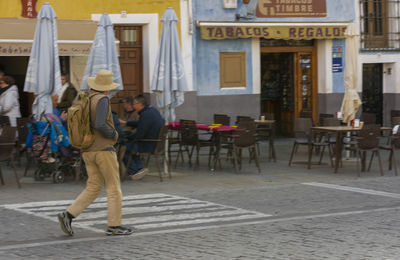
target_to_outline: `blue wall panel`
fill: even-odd
[[[339,47],[341,47],[343,51],[343,56],[342,60],[343,64],[343,71],[341,72],[336,72],[332,73],[332,93],[341,93],[345,92],[344,75],[345,65],[346,67],[345,60],[345,39],[335,39],[333,40],[332,41],[332,48]],[[332,58],[331,56],[330,62],[332,62]]]
[[[193,34],[193,73],[194,89],[197,90],[198,95],[213,95],[248,94],[253,93],[252,80],[252,66],[251,39],[213,40],[201,40],[199,28],[195,26]],[[246,89],[226,90],[221,90],[219,82],[219,52],[246,52],[246,57],[247,61],[246,68],[246,77],[247,85]],[[327,4],[327,17],[300,17],[278,18],[256,18],[248,21],[256,22],[341,22],[354,20],[354,0],[326,0]],[[244,12],[242,1],[238,0],[238,9],[223,9],[223,0],[193,0],[193,18],[194,22],[199,21],[235,21],[235,14]],[[344,73],[333,73],[333,93],[344,92]],[[333,44],[340,44],[344,46],[344,40],[334,40]]]
[[[197,48],[195,61],[197,64],[197,74],[196,78],[197,84],[196,84],[198,95],[215,95],[238,94],[252,94],[252,72],[251,49],[251,39],[244,39],[242,40],[211,40],[207,41],[201,40],[197,43]],[[219,54],[221,52],[246,52],[246,88],[222,90],[220,88]]]

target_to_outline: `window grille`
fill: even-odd
[[[361,42],[361,50],[370,51],[376,51],[380,50],[389,51],[400,51],[400,0],[360,0],[360,10]]]

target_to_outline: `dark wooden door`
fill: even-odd
[[[281,135],[290,135],[292,132],[292,124],[294,116],[294,57],[293,53],[278,52],[280,53],[262,53],[261,58],[262,81],[261,96],[261,113],[273,113],[276,120],[277,133]]]
[[[124,90],[119,92],[111,101],[113,110],[117,111],[118,115],[122,110],[122,106],[117,102],[122,98],[128,96],[134,96],[143,93],[143,75],[142,52],[142,26],[114,25],[115,37],[120,41],[119,48],[119,60],[124,88]]]
[[[376,119],[378,124],[382,124],[383,100],[383,64],[363,64],[362,85],[362,111],[366,113],[372,113],[376,114]]]

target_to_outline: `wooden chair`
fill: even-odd
[[[269,147],[268,152],[268,159],[270,160],[272,159],[275,163],[276,161],[276,154],[274,144],[275,134],[275,130],[272,124],[257,124],[256,132],[257,134],[257,148],[258,154],[260,154],[259,143],[264,141],[267,142]],[[272,119],[267,119],[267,117],[265,118],[268,120],[274,120]]]
[[[394,117],[400,117],[400,110],[391,110],[391,116],[390,114],[391,118]]]
[[[237,115],[235,124],[238,125],[240,121],[244,120],[245,121],[254,121],[254,119],[249,116],[238,116]]]
[[[172,155],[173,153],[177,153],[179,156],[179,150],[180,138],[179,131],[173,130],[169,130],[167,136],[168,134],[168,160],[169,164],[172,160],[171,161]],[[182,162],[184,162],[184,159],[183,154],[180,154]],[[177,145],[177,149],[176,147]]]
[[[357,169],[358,177],[360,177],[360,170],[359,164],[361,159],[362,168],[361,170],[365,170],[366,152],[372,152],[370,162],[368,169],[369,170],[371,165],[374,153],[378,154],[378,159],[380,172],[383,177],[382,163],[380,153],[380,140],[381,134],[380,125],[376,125],[370,124],[372,125],[364,125],[362,129],[358,132],[357,141],[355,148],[350,147],[345,149],[355,150],[357,157]]]
[[[151,155],[152,156],[154,156],[156,164],[157,169],[158,169],[160,181],[163,181],[162,173],[161,168],[160,162],[160,158],[166,160],[165,156],[166,146],[165,148],[166,139],[168,132],[168,126],[163,125],[165,126],[162,126],[159,132],[158,137],[157,139],[137,139],[134,141],[141,142],[157,142],[155,149],[152,153],[143,153],[145,152],[140,153],[133,151],[130,153],[135,153],[140,155],[142,157],[146,157],[145,162],[145,166],[148,167]],[[169,169],[168,172],[169,178],[171,178],[171,175]]]
[[[0,126],[10,126],[10,120],[8,116],[0,116]]]
[[[323,120],[326,118],[334,118],[334,115],[332,114],[320,113],[319,116],[319,125],[323,125]]]
[[[340,126],[341,124],[340,120],[336,118],[332,117],[323,117],[320,122],[321,124],[321,126]],[[322,141],[322,138],[326,138],[328,140],[326,140],[329,144],[329,148],[330,150],[333,155],[334,147],[336,144],[336,136],[328,133],[324,134],[326,135],[321,136],[321,139],[318,141]]]
[[[329,142],[325,139],[319,140],[314,138],[311,134],[311,128],[313,124],[311,118],[295,118],[294,123],[294,130],[295,138],[292,150],[289,161],[289,166],[291,166],[292,161],[295,154],[299,145],[307,146],[311,145],[311,150],[309,154],[310,155],[308,159],[310,161],[312,156],[312,152],[314,148],[322,148],[320,155],[319,164],[321,164],[323,158],[324,152],[326,147],[329,147]],[[332,156],[331,151],[332,150],[328,149],[330,156],[331,162],[332,164]]]
[[[195,120],[180,120],[180,124],[179,131],[180,139],[178,155],[175,164],[175,168],[178,161],[179,156],[182,156],[184,149],[188,154],[189,162],[189,166],[192,166],[191,160],[195,147],[196,149],[196,166],[199,166],[199,157],[200,149],[204,147],[209,147],[209,157],[208,164],[210,167],[211,160],[211,156],[214,150],[214,146],[215,146],[213,138],[205,139],[199,138],[199,135]],[[191,146],[191,152],[189,149]]]
[[[233,159],[236,173],[238,173],[242,166],[242,149],[248,149],[250,157],[250,163],[254,158],[259,174],[261,172],[257,150],[256,145],[257,140],[256,125],[254,120],[251,121],[243,120],[239,122],[237,130],[232,134],[233,140],[230,144],[226,144],[221,147],[228,149],[228,153],[233,155]]]
[[[379,149],[389,151],[389,163],[388,170],[391,170],[393,165],[394,167],[394,171],[396,176],[398,175],[396,158],[395,154],[395,150],[399,150],[400,148],[400,130],[398,130],[397,133],[391,136],[390,135],[390,140],[389,144],[383,145],[379,145]],[[371,157],[369,165],[368,170],[370,170],[372,160],[374,153],[371,156]]]
[[[274,113],[262,113],[261,116],[264,116],[266,120],[275,120],[275,118]]]
[[[392,117],[391,120],[391,126],[394,127],[396,125],[400,125],[400,116],[395,116],[397,117]]]
[[[228,115],[224,114],[214,114],[213,119],[215,124],[230,125],[230,117]]]
[[[2,126],[0,132],[1,130],[0,139],[0,162],[5,161],[9,161],[13,167],[14,171],[14,173],[18,187],[19,188],[21,188],[17,171],[15,166],[13,153],[15,144],[16,132],[16,128],[14,127],[6,126]],[[4,181],[1,169],[1,164],[0,167],[0,181],[2,185],[4,185]]]
[[[366,113],[362,112],[360,117],[360,121],[364,122],[364,125],[376,124],[376,114],[372,113]]]
[[[28,160],[30,159],[29,155],[25,146],[25,144],[29,131],[27,127],[27,123],[31,122],[31,119],[29,118],[17,118],[17,125],[18,135],[16,147],[16,155],[18,159],[19,164],[21,164],[21,154],[25,152],[26,156],[27,161]]]
[[[308,111],[302,110],[300,112],[300,118],[312,118],[312,111]]]

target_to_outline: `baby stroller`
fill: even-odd
[[[38,166],[34,173],[34,180],[41,181],[48,177],[52,177],[53,183],[63,183],[66,176],[75,175],[77,169],[80,165],[80,155],[79,151],[73,150],[70,144],[68,134],[58,117],[53,114],[46,114],[42,116],[42,120],[28,124],[29,133],[26,142],[26,147],[31,147],[33,157],[36,161]]]

